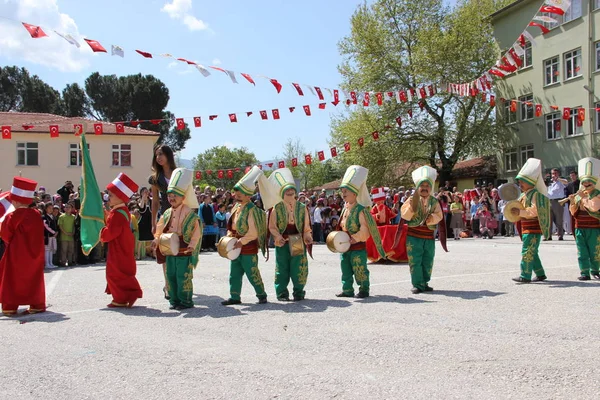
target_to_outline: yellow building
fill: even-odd
[[[10,126],[11,138],[0,140],[0,158],[2,165],[0,169],[0,188],[5,191],[10,189],[13,177],[20,175],[37,181],[39,185],[45,187],[47,192],[53,194],[70,179],[76,188],[80,185],[81,168],[80,138],[74,135],[74,124],[83,124],[98,184],[102,190],[121,172],[125,173],[141,186],[146,186],[151,172],[151,163],[153,155],[153,147],[159,135],[155,132],[124,126],[124,133],[117,133],[115,124],[81,118],[70,118],[51,114],[6,112],[0,112],[0,127]],[[94,123],[102,123],[102,135],[94,135]],[[58,126],[58,137],[50,137],[50,126]]]

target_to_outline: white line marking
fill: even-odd
[[[64,270],[60,270],[53,274],[52,278],[48,284],[46,288],[46,297],[48,297],[52,294],[64,272]]]

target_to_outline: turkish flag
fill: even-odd
[[[297,83],[292,83],[292,84],[297,91],[299,96],[304,96],[303,92],[300,85]]]
[[[88,45],[89,45],[93,52],[107,52],[105,48],[97,41],[96,40],[84,39]]]
[[[427,97],[427,95],[425,87],[421,87],[420,86],[419,91],[420,96],[422,99]]]
[[[281,119],[280,118],[279,110],[277,109],[273,109],[272,111],[273,119],[277,120]]]
[[[314,88],[317,93],[319,100],[324,100],[323,94],[320,88],[318,87],[314,87]]]
[[[418,104],[421,110],[423,110],[425,106],[425,101],[423,100],[419,100]]]
[[[224,172],[223,170],[219,170],[218,173],[218,179],[223,179],[224,177]]]
[[[32,38],[41,38],[47,36],[47,35],[41,28],[41,27],[25,23],[22,23],[26,30],[28,31]]]
[[[249,117],[254,113],[252,111],[248,111],[247,113],[246,111],[247,117]]]
[[[34,125],[23,124],[22,126],[25,131],[27,131],[34,128]]]
[[[304,111],[307,116],[311,116],[311,112],[310,107],[309,105],[304,105],[303,107]]]
[[[103,125],[100,123],[95,123],[94,126],[94,131],[96,135],[102,135],[103,133]]]
[[[409,108],[407,112],[409,116],[411,119],[413,116],[413,112],[412,107],[410,110]]]
[[[311,165],[312,162],[312,158],[310,154],[306,154],[308,155],[305,155],[305,164],[307,165]]]
[[[495,97],[494,95],[490,95],[490,107],[495,107],[496,103],[495,101]]]
[[[159,125],[162,121],[162,119],[153,119],[149,121],[154,125]]]
[[[377,102],[378,106],[381,106],[383,102],[383,93],[379,92],[377,93],[376,94]]]
[[[263,120],[267,120],[268,118],[268,116],[266,110],[262,110],[261,112],[260,110],[261,119]]]
[[[209,175],[212,175],[212,170],[208,170],[205,172]]]
[[[566,106],[563,110],[562,118],[565,120],[569,120],[571,115],[571,113],[570,115],[571,109],[567,107]]]
[[[229,114],[229,118],[231,123],[237,123],[237,117],[235,113],[231,113],[233,114]]]
[[[318,153],[318,157],[319,161],[324,161],[325,159],[324,151],[319,151]]]
[[[210,121],[212,121],[218,117],[218,115],[210,115],[209,118]]]
[[[400,100],[403,102],[407,102],[408,101],[406,92],[405,91],[401,91],[399,92],[400,96]]]
[[[137,127],[140,123],[140,121],[138,120],[136,121],[130,121],[131,126],[133,127]]]
[[[578,118],[576,120],[576,126],[578,127],[582,127],[584,122],[584,121]]]
[[[83,132],[83,125],[81,124],[74,124],[74,135],[76,136],[80,136]]]
[[[356,92],[350,92],[350,96],[353,104],[357,104],[357,97]]]
[[[416,95],[416,90],[414,88],[410,88],[409,90],[411,97],[411,99],[414,99]]]
[[[120,122],[119,122],[115,124],[116,128],[116,132],[120,134],[124,133],[124,124]]]
[[[11,136],[12,129],[11,131],[11,126],[2,126],[2,139],[11,139],[12,135]]]
[[[363,105],[363,106],[368,107],[370,104],[370,96],[369,92],[365,92],[364,96]]]
[[[345,152],[347,152],[351,150],[351,146],[349,142],[347,142],[344,144],[344,148]]]
[[[292,161],[292,165],[293,167],[297,167],[298,166],[298,162],[297,158],[293,158]]]
[[[399,128],[400,127],[402,126],[402,121],[401,117],[397,117],[396,120],[396,122]]]
[[[332,157],[336,157],[337,155],[337,148],[335,147],[333,147],[329,150],[331,151],[331,155]]]
[[[334,99],[333,104],[336,105],[339,103],[339,91],[336,89],[333,90],[333,95]]]
[[[195,171],[195,178],[196,180],[200,180],[202,179],[202,175],[201,171]]]
[[[481,98],[483,102],[486,102],[487,100],[487,95],[486,93],[482,93],[482,98]]]
[[[245,169],[245,173],[247,173],[253,168],[251,166],[247,166]]]
[[[250,75],[245,73],[241,73],[242,76],[249,82],[254,85],[255,85],[255,83],[251,76]]]
[[[270,81],[276,89],[277,93],[281,93],[280,92],[282,88],[282,85],[275,79],[270,79]]]
[[[560,131],[561,129],[561,120],[557,120],[556,122],[555,120],[555,130]]]
[[[363,147],[364,143],[364,137],[363,139],[362,137],[358,139],[358,141],[359,147]]]
[[[578,121],[579,119],[582,123],[585,119],[585,108],[579,108],[577,112],[578,117]]]
[[[292,113],[294,112],[295,108],[296,107],[289,107],[289,112]]]
[[[51,125],[49,126],[50,130],[50,136],[51,138],[55,138],[59,137],[59,126],[57,125]]]
[[[194,117],[194,126],[198,128],[201,127],[201,117]]]
[[[233,178],[233,170],[227,170],[227,176],[229,179]]]
[[[535,116],[537,117],[541,117],[543,113],[542,106],[542,104],[535,104]]]
[[[513,113],[517,111],[517,101],[515,100],[511,100],[510,105],[510,112],[514,112]]]
[[[428,88],[429,96],[434,96],[436,93],[434,85],[429,85]]]
[[[141,55],[146,58],[152,58],[152,54],[150,53],[139,50],[134,50]],[[189,64],[190,62],[186,60],[185,61]]]
[[[373,139],[377,141],[379,138],[379,133],[378,131],[374,131],[373,133],[372,131],[372,135]]]
[[[318,108],[321,109],[325,109],[326,107],[326,103],[319,103]]]
[[[235,172],[239,172],[241,169],[238,167],[234,169]]]
[[[176,118],[176,125],[178,130],[182,130],[185,129],[185,123],[183,118]]]
[[[270,168],[272,168],[274,164],[275,163],[266,163],[266,165]]]
[[[278,164],[278,168],[285,168],[285,162],[283,161],[279,161]]]

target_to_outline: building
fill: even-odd
[[[128,127],[124,127],[124,133],[116,134],[116,125],[111,123],[103,123],[103,135],[94,135],[93,124],[100,122],[81,118],[71,118],[49,114],[6,112],[0,112],[0,126],[10,126],[12,131],[11,140],[0,140],[0,157],[3,166],[0,170],[0,188],[7,191],[12,183],[12,177],[20,175],[35,180],[49,192],[54,193],[68,180],[72,181],[75,187],[79,186],[81,174],[81,161],[80,138],[74,135],[74,124],[83,124],[88,133],[86,136],[98,184],[102,189],[117,176],[119,172],[124,172],[140,186],[146,185],[151,172],[151,163],[153,155],[153,148],[158,136],[156,132]],[[59,137],[50,138],[49,125],[58,125]]]
[[[547,174],[554,167],[559,168],[564,177],[572,170],[576,170],[578,159],[599,154],[600,108],[600,0],[571,0],[571,6],[563,16],[548,14],[543,15],[556,19],[557,23],[542,23],[551,31],[543,36],[539,27],[531,27],[527,29],[534,37],[535,45],[527,41],[521,67],[502,81],[497,81],[496,98],[507,100],[498,102],[498,113],[508,124],[509,136],[499,158],[499,178],[512,180],[528,157],[541,158]],[[491,18],[496,40],[503,53],[510,48],[517,39],[521,28],[526,26],[543,4],[544,0],[518,0],[493,14]],[[586,113],[584,122],[578,124],[577,111],[583,107]],[[542,116],[535,116],[535,104],[543,104]],[[516,113],[510,110],[511,99],[518,100]],[[567,115],[563,115],[564,108],[569,108]],[[559,106],[553,110],[552,105]]]

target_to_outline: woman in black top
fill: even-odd
[[[151,203],[149,197],[149,189],[143,186],[140,190],[140,199],[138,205],[140,213],[139,228],[139,241],[153,241],[152,226],[152,218]]]
[[[160,144],[154,147],[154,153],[152,163],[152,167],[153,175],[148,179],[151,186],[152,197],[151,210],[152,231],[154,234],[158,218],[170,207],[167,196],[167,189],[172,173],[176,168],[173,151],[169,146]],[[166,275],[166,260],[157,253],[157,262],[162,265],[165,278],[165,284],[163,291],[166,299],[169,299]]]
[[[49,269],[56,268],[52,261],[54,252],[56,252],[57,248],[58,222],[53,215],[53,204],[49,202],[44,205],[43,211],[42,218],[44,225],[44,233],[45,255],[45,268]]]

